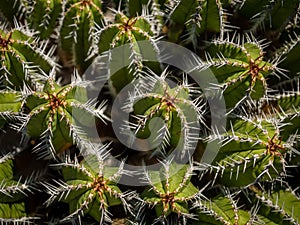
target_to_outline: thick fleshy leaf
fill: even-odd
[[[13,159],[8,159],[10,158],[5,159],[4,157],[4,161],[0,163],[0,181],[1,179],[0,188],[0,204],[1,206],[3,202],[3,207],[9,207],[9,204],[13,204],[17,202],[21,203],[21,202],[26,196],[26,192],[28,188],[27,185],[22,186],[22,183],[15,176],[14,170],[15,168]],[[11,214],[11,211],[7,212]],[[1,219],[1,214],[0,217]]]
[[[172,212],[179,214],[185,213],[189,213],[188,201],[196,196],[198,189],[191,183],[190,179],[191,175],[188,170],[190,166],[186,165],[172,164],[166,167],[161,168],[160,173],[152,171],[149,172],[149,177],[151,181],[149,182],[150,186],[141,194],[142,199],[149,205],[155,205],[155,210],[158,217],[162,215],[166,217]]]

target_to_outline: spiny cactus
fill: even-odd
[[[33,222],[36,218],[28,216],[28,213],[26,213],[25,199],[28,194],[33,191],[29,180],[21,180],[21,177],[17,178],[14,173],[14,163],[12,154],[8,154],[1,157],[0,162],[0,166],[1,170],[0,177],[1,181],[0,186],[0,220],[1,224],[5,224],[18,223],[22,224],[29,223]]]
[[[171,24],[169,28],[168,33],[169,40],[176,42],[180,41],[180,37],[184,38],[188,42],[192,42],[195,47],[198,43],[197,39],[201,34],[206,33],[213,32],[217,33],[223,30],[224,23],[223,22],[223,11],[221,2],[219,0],[207,1],[200,1],[194,0],[190,1],[186,0],[184,1],[169,1],[168,5],[170,12],[169,19]],[[184,32],[185,28],[187,30]]]
[[[148,140],[148,149],[153,151],[152,156],[157,155],[167,155],[174,151],[179,151],[175,153],[179,158],[191,151],[197,142],[197,136],[201,129],[198,121],[201,121],[201,110],[203,110],[198,99],[192,100],[192,96],[197,89],[194,90],[188,85],[186,80],[171,89],[172,81],[168,79],[166,70],[160,77],[151,72],[136,86],[136,91],[130,96],[128,104],[126,101],[126,108],[133,108],[132,119],[128,126],[133,129],[136,137]],[[157,121],[153,122],[156,117],[162,119],[162,123]],[[205,126],[203,121],[201,126]]]
[[[262,206],[259,210],[257,215],[258,219],[267,223],[268,222],[275,224],[284,224],[283,220],[287,224],[298,224],[299,219],[299,196],[293,191],[287,187],[283,187],[278,190],[278,186],[272,193],[267,193],[263,191],[255,189],[254,188],[255,196],[262,205]]]
[[[236,120],[231,125],[231,131],[227,134],[223,135],[221,133],[218,137],[223,144],[218,154],[215,159],[215,163],[218,171],[221,175],[222,183],[227,186],[246,186],[258,180],[269,180],[278,177],[283,170],[284,172],[285,162],[283,156],[288,150],[288,147],[285,142],[280,135],[279,128],[275,125],[266,121],[257,121],[257,122],[241,120]]]
[[[0,117],[1,115],[0,122],[0,127],[2,128],[6,122],[7,121],[19,120],[20,118],[19,111],[20,113],[21,105],[21,101],[22,99],[21,94],[15,91],[1,91],[0,94],[1,103],[0,110]]]
[[[75,65],[81,74],[86,70],[92,61],[91,56],[93,52],[93,48],[95,47],[94,34],[96,30],[96,26],[103,27],[105,23],[103,16],[102,8],[102,4],[100,0],[84,0],[80,1],[68,1],[66,4],[62,24],[60,31],[60,45],[62,50],[66,53],[66,57]]]
[[[129,0],[125,1],[113,0],[3,0],[0,4],[0,61],[0,224],[133,224],[137,225],[160,224],[170,225],[177,224],[224,224],[228,225],[261,224],[299,225],[300,203],[299,196],[300,134],[300,85],[299,48],[300,4],[298,0]],[[167,41],[178,48],[168,49]],[[180,54],[183,47],[191,54]],[[173,65],[167,65],[168,59],[173,59]],[[185,63],[187,70],[180,68]]]
[[[122,192],[117,185],[118,180],[122,174],[122,168],[106,167],[102,159],[100,160],[94,155],[88,155],[84,161],[79,163],[77,162],[68,162],[56,165],[61,168],[63,180],[59,181],[54,181],[54,184],[43,183],[47,189],[50,196],[46,204],[50,204],[56,200],[62,201],[68,203],[70,208],[70,215],[62,219],[61,222],[76,220],[80,221],[80,217],[88,214],[101,223],[106,221],[110,221],[108,207],[124,204],[124,207],[128,207],[127,201],[131,194]]]
[[[142,200],[144,205],[145,203],[147,207],[154,207],[157,217],[154,221],[158,222],[159,220],[163,221],[172,213],[178,214],[178,216],[189,217],[193,216],[190,215],[188,202],[192,200],[197,198],[199,190],[191,183],[190,179],[192,175],[192,167],[185,165],[180,165],[165,163],[160,171],[146,171],[145,177],[149,186],[141,195]],[[161,177],[160,173],[165,174]]]
[[[125,54],[123,59],[124,63],[124,67],[117,71],[108,78],[111,80],[111,85],[117,93],[128,84],[133,80],[138,77],[140,72],[144,69],[143,54],[138,42],[146,40],[151,41],[153,40],[153,33],[151,25],[148,18],[144,15],[132,17],[128,17],[121,12],[115,12],[115,18],[114,23],[110,24],[99,31],[99,37],[98,48],[99,54],[113,49],[119,46],[127,44],[129,45],[129,51],[128,56]],[[129,63],[125,63],[128,57]],[[153,49],[154,52],[154,46]]]
[[[95,104],[91,100],[87,101],[86,90],[75,83],[61,87],[50,77],[45,84],[42,91],[34,91],[28,94],[28,96],[25,100],[26,104],[30,111],[27,117],[27,120],[24,125],[27,129],[29,135],[34,138],[42,137],[45,141],[49,143],[49,146],[45,147],[45,143],[39,146],[36,150],[41,152],[41,156],[47,156],[50,152],[55,159],[55,153],[59,153],[69,148],[72,144],[74,139],[75,143],[79,137],[84,138],[80,131],[80,125],[90,126],[93,125],[93,120],[92,115],[102,119],[104,105],[100,105],[99,108],[95,108]]]
[[[250,217],[250,213],[244,210],[238,208],[236,200],[230,195],[224,195],[222,194],[217,196],[210,201],[205,201],[201,200],[195,203],[195,207],[198,211],[198,221],[193,223],[193,225],[202,224],[209,224],[212,220],[216,224],[228,224],[226,225],[235,224],[247,224],[247,222],[251,222]]]
[[[213,67],[210,67],[213,71],[221,86],[224,91],[224,96],[226,103],[226,107],[230,108],[234,107],[248,95],[255,100],[262,98],[268,89],[266,80],[269,75],[276,72],[276,65],[268,62],[264,61],[264,51],[259,43],[252,42],[249,37],[247,41],[241,40],[241,46],[227,39],[223,41],[215,41],[209,48],[207,57],[208,63]],[[236,91],[237,94],[233,95],[230,94],[231,91]]]
[[[42,39],[46,39],[50,37],[53,33],[57,26],[58,21],[63,9],[63,1],[59,0],[52,0],[50,1],[38,1],[32,2],[28,1],[27,5],[24,10],[29,23],[31,28],[38,32],[38,36]],[[25,4],[25,2],[22,3]]]
[[[32,35],[23,32],[21,28],[17,28],[12,30],[3,29],[0,31],[1,63],[1,79],[6,85],[19,89],[26,83],[34,81],[34,75],[41,70],[46,73],[50,72],[51,68],[55,64],[51,58],[54,49],[53,48],[46,54],[42,53],[46,43],[42,46],[37,45],[35,39]]]

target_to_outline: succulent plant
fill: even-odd
[[[2,0],[0,4],[0,55],[0,224],[132,224],[136,225],[159,224],[224,224],[228,225],[259,224],[278,224],[287,225],[300,223],[299,175],[300,155],[300,82],[299,78],[300,4],[298,0],[145,0],[139,1],[95,0]],[[177,58],[176,64],[166,64],[175,54]],[[191,57],[180,52],[184,47]],[[215,103],[224,101],[224,109]]]
[[[32,191],[31,188],[30,180],[22,180],[20,176],[18,179],[14,173],[15,167],[12,154],[8,154],[1,157],[0,161],[1,173],[0,172],[1,179],[0,190],[1,190],[0,212],[1,218],[0,220],[2,224],[19,223],[28,223],[32,222],[37,218],[30,217],[26,211],[25,200],[29,193]]]
[[[65,202],[69,204],[70,214],[66,217],[62,219],[62,222],[66,221],[79,220],[80,222],[80,217],[88,214],[96,220],[101,222],[110,221],[108,208],[117,205],[124,204],[124,208],[129,206],[127,204],[129,193],[123,193],[116,184],[122,173],[122,168],[105,167],[102,160],[97,159],[96,155],[88,155],[84,161],[79,163],[77,162],[66,162],[58,165],[62,171],[63,181],[56,181],[56,184],[43,183],[51,196],[47,202],[47,204],[51,204],[53,201],[57,200]]]
[[[77,141],[77,138],[85,138],[77,129],[80,129],[80,123],[86,126],[90,126],[94,123],[93,116],[100,118],[102,118],[103,112],[102,104],[97,108],[93,107],[96,105],[91,100],[87,101],[87,95],[86,90],[75,83],[61,87],[50,77],[45,84],[42,91],[34,91],[28,95],[26,99],[25,98],[26,105],[30,111],[28,114],[27,119],[24,125],[27,129],[27,134],[34,138],[38,138],[41,137],[45,141],[35,150],[41,152],[41,156],[48,156],[50,152],[55,159],[55,155],[62,152],[70,147],[73,143]],[[50,144],[45,148],[46,143]]]
[[[195,186],[191,183],[190,178],[192,174],[192,168],[186,165],[171,164],[171,165],[166,164],[162,167],[161,171],[148,171],[145,176],[147,180],[148,186],[141,195],[143,202],[149,207],[154,207],[157,217],[154,221],[164,220],[172,213],[174,213],[184,217],[189,217],[189,207],[188,202],[196,199],[199,191]],[[164,174],[162,179],[160,172]]]
[[[1,79],[6,85],[19,90],[24,84],[34,81],[35,73],[42,73],[38,71],[41,70],[46,73],[50,72],[51,68],[54,64],[53,60],[51,60],[52,53],[54,49],[50,49],[48,53],[44,54],[42,49],[47,46],[44,44],[42,45],[35,42],[35,38],[29,33],[24,32],[21,28],[16,28],[9,31],[7,29],[3,29],[0,31],[1,61]]]

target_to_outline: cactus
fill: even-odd
[[[226,196],[220,195],[209,201],[199,201],[195,204],[197,208],[199,207],[198,221],[193,223],[194,225],[201,224],[210,223],[210,221],[215,221],[215,224],[247,224],[247,222],[250,222],[250,213],[247,212],[238,208],[236,200],[232,196],[228,195]]]
[[[96,26],[103,27],[105,23],[102,10],[102,5],[100,0],[96,0],[90,1],[83,0],[81,1],[69,1],[66,3],[62,25],[60,31],[60,44],[61,48],[66,55],[65,57],[71,61],[72,65],[75,65],[81,74],[87,69],[92,60],[91,56],[94,50],[95,44],[93,35],[96,30]]]
[[[8,86],[16,88],[19,90],[22,86],[30,81],[34,81],[35,75],[40,69],[46,73],[50,72],[51,67],[55,65],[52,59],[50,58],[54,49],[52,49],[46,54],[43,53],[42,46],[37,45],[34,41],[33,37],[26,34],[21,28],[17,28],[10,31],[4,30],[6,29],[0,31],[1,49],[1,78]]]
[[[258,180],[267,180],[276,178],[284,170],[285,164],[283,156],[288,150],[285,144],[286,140],[281,137],[278,127],[273,124],[266,121],[257,121],[257,122],[241,120],[236,120],[231,126],[232,131],[227,134],[219,136],[223,144],[218,154],[215,159],[215,164],[219,167],[217,171],[223,175],[221,175],[222,183],[227,186],[246,186]],[[237,149],[239,153],[235,153]]]
[[[299,224],[300,204],[299,195],[300,135],[300,106],[299,27],[300,4],[298,0],[143,0],[111,1],[89,0],[3,0],[0,4],[0,54],[0,224],[167,224],[219,224],[233,225],[240,224]],[[161,41],[176,43],[180,48],[169,50]],[[179,53],[183,46],[192,57]],[[224,109],[219,106],[224,99]]]
[[[50,77],[45,84],[42,92],[35,91],[29,94],[25,100],[26,104],[30,111],[27,117],[25,124],[28,133],[31,137],[36,138],[42,137],[45,141],[49,141],[49,147],[39,146],[38,147],[37,151],[41,151],[41,156],[47,157],[50,152],[55,159],[56,153],[60,153],[67,149],[73,144],[73,140],[76,142],[77,135],[83,138],[83,135],[76,131],[79,124],[89,125],[93,124],[93,116],[102,117],[103,109],[101,104],[98,108],[94,108],[94,105],[92,101],[87,101],[85,89],[75,84],[75,83],[61,87]]]
[[[21,109],[21,94],[15,91],[3,91],[0,93],[1,103],[1,107],[0,105],[1,110],[0,115],[1,116],[0,121],[0,127],[2,128],[5,124],[8,121],[19,120],[21,119],[19,113]]]
[[[63,4],[61,0],[54,0],[52,1],[43,1],[29,2],[25,13],[29,13],[32,15],[28,15],[28,21],[30,25],[31,28],[39,32],[38,35],[41,39],[45,39],[49,38],[56,28],[59,17],[62,12],[63,8]]]
[[[231,44],[228,39],[225,41],[218,40],[209,47],[207,56],[208,62],[212,67],[211,68],[219,82],[221,87],[224,91],[224,96],[226,103],[226,107],[231,108],[236,107],[245,97],[249,96],[255,100],[262,98],[268,89],[266,80],[269,75],[276,72],[276,65],[268,62],[264,61],[264,53],[260,44],[251,41],[251,39],[247,39],[247,42],[243,40],[240,42],[246,42],[240,46],[232,42]],[[234,91],[239,90],[234,96],[229,93],[234,90]]]
[[[15,177],[14,172],[14,163],[12,154],[7,154],[9,155],[2,156],[0,160],[1,173],[0,174],[1,179],[0,190],[1,195],[0,198],[1,199],[0,204],[0,220],[2,224],[8,224],[12,223],[19,224],[31,223],[38,218],[30,217],[28,213],[26,213],[25,202],[25,197],[33,190],[29,190],[32,188],[29,180],[22,181],[20,176],[19,179]]]
[[[148,40],[152,40],[153,32],[150,24],[148,20],[145,16],[128,17],[121,12],[116,12],[115,19],[114,23],[109,25],[101,30],[99,32],[99,39],[98,48],[99,54],[109,50],[125,44],[129,44],[130,52],[128,56],[129,60],[128,67],[123,68],[110,76],[111,85],[117,93],[139,75],[139,72],[141,72],[144,66],[144,63],[142,63],[143,58],[143,54],[140,49],[138,41]],[[127,56],[124,56],[124,61],[127,61]]]
[[[168,36],[171,41],[178,42],[182,36],[187,42],[192,42],[195,47],[198,42],[198,38],[201,34],[205,33],[214,32],[216,33],[221,32],[221,28],[224,26],[223,21],[223,11],[221,3],[219,0],[213,1],[184,1],[170,1],[169,6],[170,10],[170,14],[169,19],[171,24],[168,32]],[[186,29],[186,32],[183,31]],[[174,2],[176,2],[174,6]]]
[[[193,138],[197,138],[197,132],[201,130],[198,120],[201,116],[202,107],[200,106],[200,102],[194,101],[190,98],[196,90],[189,89],[189,86],[185,80],[181,85],[171,88],[169,82],[166,71],[159,77],[151,72],[137,87],[138,92],[133,94],[128,105],[126,102],[126,107],[133,108],[132,120],[130,128],[134,130],[135,136],[143,139],[147,138],[149,150],[153,151],[152,156],[157,155],[167,155],[174,150],[181,152],[180,154],[184,155],[191,150],[197,141],[193,141]],[[161,126],[160,122],[153,122],[157,125],[153,125],[152,119],[161,118],[165,124]]]
[[[88,214],[101,223],[105,221],[110,221],[109,216],[108,207],[119,205],[123,203],[126,208],[127,204],[126,194],[121,192],[121,191],[117,185],[117,182],[121,175],[121,168],[104,167],[102,160],[98,160],[93,154],[86,157],[86,161],[80,163],[76,162],[68,162],[56,165],[61,167],[63,179],[62,181],[55,181],[56,185],[52,185],[45,183],[44,185],[47,189],[50,195],[50,197],[47,202],[49,204],[55,200],[59,200],[68,203],[70,207],[70,215],[62,219],[61,222],[70,221],[80,219],[81,215]],[[130,195],[128,192],[127,197]]]
[[[141,195],[144,204],[145,204],[149,207],[155,207],[156,217],[157,215],[156,221],[162,220],[163,221],[172,213],[176,214],[183,217],[191,217],[189,210],[188,202],[192,200],[197,198],[199,190],[191,183],[190,178],[192,174],[192,167],[184,165],[171,164],[167,163],[162,166],[161,171],[146,171],[145,177],[149,186],[144,191]],[[163,173],[165,177],[161,181],[159,173]],[[179,170],[176,168],[180,168]]]

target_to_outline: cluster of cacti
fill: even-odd
[[[300,162],[299,136],[300,120],[300,4],[297,0],[127,0],[1,0],[0,5],[0,62],[0,144],[0,224],[206,224],[300,224],[299,166]]]

